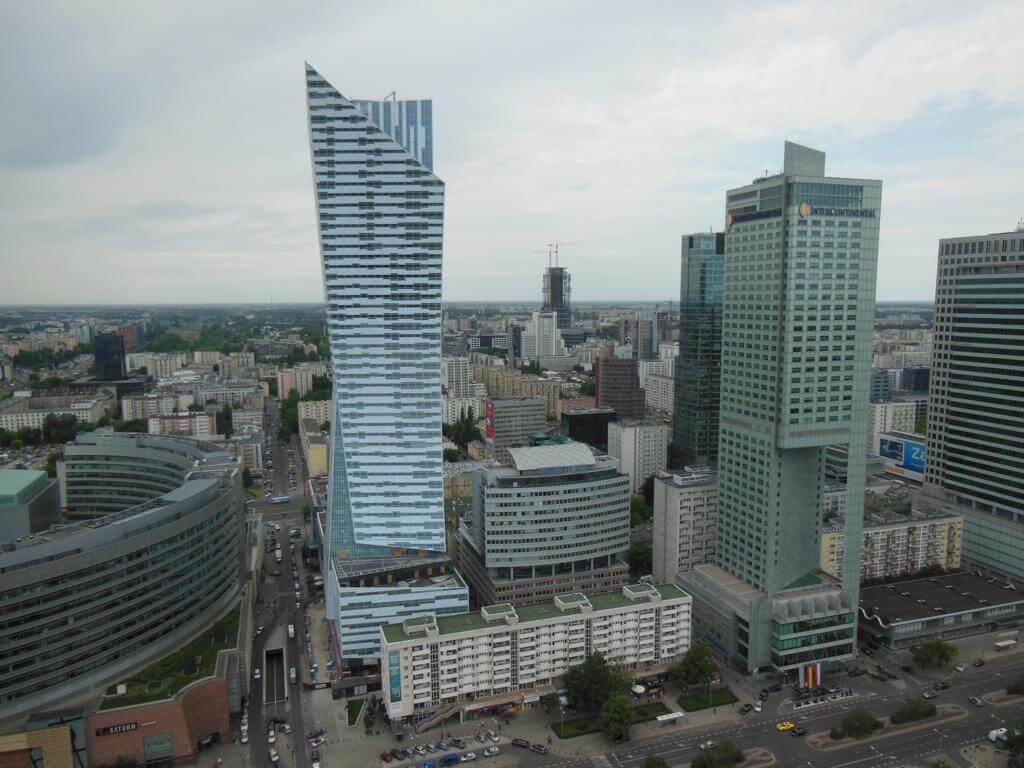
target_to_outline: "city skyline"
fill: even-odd
[[[1018,221],[1008,168],[1020,163],[1021,77],[1012,42],[999,31],[1020,26],[1021,8],[994,2],[982,8],[928,10],[907,6],[884,16],[795,4],[705,15],[663,6],[595,19],[587,13],[588,40],[569,55],[550,43],[578,27],[582,12],[571,8],[533,29],[536,5],[459,14],[460,27],[444,9],[409,9],[404,26],[388,28],[400,53],[366,70],[372,36],[353,31],[383,29],[386,16],[364,6],[328,12],[288,24],[270,12],[258,13],[239,31],[229,8],[205,10],[197,24],[182,25],[174,11],[154,9],[146,26],[130,10],[117,13],[62,11],[60,21],[80,34],[51,38],[46,10],[14,8],[4,51],[13,60],[35,60],[34,78],[14,78],[2,88],[11,110],[0,148],[0,184],[8,193],[0,224],[0,304],[108,303],[130,297],[157,305],[186,295],[196,301],[316,301],[321,291],[303,153],[303,126],[293,118],[290,61],[315,59],[329,76],[343,74],[358,92],[397,89],[400,98],[426,95],[445,106],[437,170],[449,182],[445,301],[535,296],[545,242],[572,240],[559,261],[573,273],[575,300],[658,300],[678,274],[678,235],[720,225],[719,191],[739,184],[781,138],[832,148],[838,174],[852,169],[888,180],[887,217],[881,223],[879,299],[928,300],[933,286],[935,242],[963,231],[1004,232]],[[751,90],[751,61],[767,59],[763,31],[782,24],[788,32],[768,78]],[[992,43],[948,55],[944,41],[965,35]],[[196,55],[170,66],[154,51],[181,45]],[[271,50],[250,43],[270,27],[279,38]],[[887,92],[867,98],[864,87],[884,76]],[[700,47],[677,46],[683,36],[702,39]],[[760,115],[756,127],[742,117],[753,109]],[[423,27],[435,32],[429,43],[420,40]],[[626,140],[644,127],[644,141]],[[133,29],[131,48],[120,41]],[[73,109],[75,122],[59,119]]]

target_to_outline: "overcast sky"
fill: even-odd
[[[166,303],[322,300],[305,111],[303,63],[306,59],[348,98],[433,98],[436,169],[446,184],[444,293],[447,300],[539,299],[545,245],[554,239],[575,242],[561,252],[577,301],[620,299],[678,300],[680,234],[723,226],[724,190],[780,168],[784,138],[827,151],[827,173],[884,180],[878,298],[932,300],[937,238],[1010,230],[1024,213],[1020,181],[1024,160],[1024,2],[777,3],[635,2],[338,2],[330,3],[190,2],[0,2],[0,303]]]

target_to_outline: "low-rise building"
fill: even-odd
[[[314,476],[327,474],[328,464],[328,437],[320,430],[320,422],[310,419],[301,419],[299,423],[300,444],[306,464],[308,474]]]
[[[144,394],[124,396],[121,401],[121,419],[128,420],[146,419],[156,416],[167,415],[186,410],[195,402],[194,395],[187,393],[163,392],[154,392]]]
[[[318,424],[322,424],[326,422],[332,421],[332,404],[331,400],[303,401],[300,400],[298,404],[298,417],[300,420],[305,419],[312,419]]]
[[[622,472],[630,477],[632,495],[639,495],[647,479],[667,468],[670,426],[664,423],[651,421],[615,421],[608,424],[608,453],[619,460]]]
[[[148,433],[156,435],[173,435],[193,437],[199,439],[208,440],[217,435],[216,414],[208,411],[187,411],[165,415],[154,416],[148,419]]]
[[[655,477],[652,534],[652,577],[656,583],[673,583],[679,573],[693,570],[696,566],[712,562],[715,553],[718,492],[717,477],[708,467],[688,468],[679,472],[661,472]]]
[[[878,454],[880,449],[880,438],[883,433],[894,432],[912,433],[915,427],[916,413],[916,402],[889,401],[887,402],[870,402],[868,408],[869,425],[868,430],[868,449],[870,453]]]
[[[33,394],[24,397],[16,396],[0,402],[0,429],[15,431],[24,427],[41,429],[48,416],[74,416],[79,423],[95,423],[104,416],[109,416],[115,403],[115,399],[108,391],[101,389],[87,396]]]
[[[497,704],[522,702],[524,693],[550,686],[571,667],[582,663],[588,654],[599,653],[608,661],[634,670],[661,667],[681,657],[690,647],[691,597],[672,585],[624,585],[619,591],[600,594],[571,593],[559,595],[549,602],[529,606],[493,605],[481,608],[479,612],[450,615],[422,615],[380,628],[380,643],[386,674],[382,674],[383,696],[392,720],[461,708],[481,698]]]
[[[861,555],[861,581],[868,581],[907,576],[933,569],[956,570],[960,567],[964,522],[963,517],[948,510],[923,507],[906,514],[891,513],[867,513],[864,518]],[[821,537],[821,569],[840,578],[843,570],[843,550],[845,535],[842,522],[823,526]]]
[[[42,530],[59,521],[59,493],[57,481],[48,477],[45,471],[37,470],[0,470],[0,540],[21,538]]]

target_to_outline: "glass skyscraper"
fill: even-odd
[[[430,100],[349,100],[307,64],[305,69],[311,156],[334,383],[334,422],[328,489],[327,564],[331,572],[325,580],[328,617],[336,620],[343,656],[367,661],[376,655],[376,625],[419,613],[459,611],[467,607],[467,588],[445,559],[441,439],[441,310],[444,183],[433,173],[432,106]]]
[[[720,405],[718,543],[715,563],[681,575],[680,580],[698,598],[697,629],[726,655],[730,664],[749,672],[789,673],[806,683],[816,683],[824,667],[853,658],[855,643],[867,433],[867,416],[881,190],[880,181],[824,177],[825,154],[786,142],[783,174],[763,178],[727,193]],[[843,583],[819,570],[819,543],[823,508],[826,448],[840,444],[849,446]]]
[[[557,266],[549,266],[545,271],[543,279],[542,306],[542,313],[555,313],[557,317],[557,328],[562,329],[568,329],[572,326],[571,313],[571,286],[570,275],[565,268]]]
[[[675,405],[673,421],[673,463],[677,466],[712,463],[717,459],[718,445],[719,398],[724,270],[725,233],[708,232],[682,236],[679,324],[679,351],[675,363]]]

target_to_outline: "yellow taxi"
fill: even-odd
[[[779,732],[786,732],[792,730],[795,726],[793,722],[788,721],[784,721],[776,724],[776,730]]]

